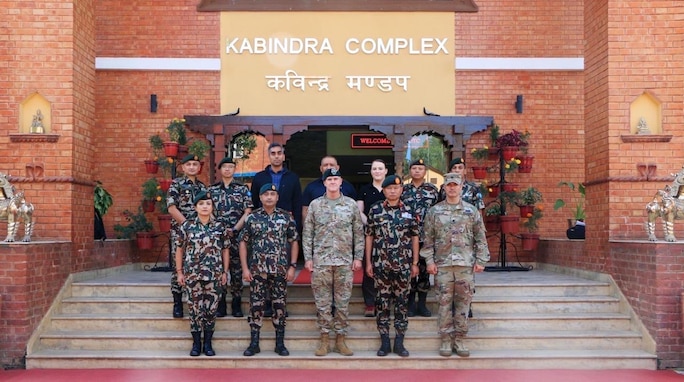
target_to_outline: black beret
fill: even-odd
[[[227,163],[231,164],[235,164],[235,163],[232,157],[224,157],[220,162],[218,166],[219,170],[222,166],[222,165]]]
[[[199,158],[195,155],[191,154],[187,154],[181,161],[181,163],[184,164],[188,162],[189,161],[199,161]]]
[[[193,201],[193,205],[197,205],[201,200],[209,200],[211,199],[211,195],[207,191],[201,190],[194,196]]]
[[[328,177],[335,176],[341,177],[342,176],[339,170],[338,170],[334,168],[329,168],[324,172],[322,176],[322,180],[325,181]]]
[[[448,169],[450,172],[452,167],[458,164],[463,164],[465,167],[465,160],[462,158],[456,158],[452,160],[449,165],[449,169]]]
[[[426,166],[425,161],[421,158],[416,160],[410,164],[409,168],[417,165]]]
[[[268,191],[274,191],[278,192],[278,191],[277,187],[273,184],[271,183],[267,183],[262,186],[259,191],[259,195],[261,195]]]
[[[395,175],[390,175],[385,178],[382,184],[382,188],[384,188],[391,185],[401,185],[402,183],[401,179],[399,176]]]

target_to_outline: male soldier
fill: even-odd
[[[479,211],[476,207],[462,200],[461,196],[463,179],[461,175],[449,172],[445,177],[446,199],[430,208],[425,218],[424,227],[425,238],[423,247],[420,251],[420,256],[426,260],[428,272],[434,275],[439,306],[438,317],[438,332],[441,337],[440,355],[447,357],[453,352],[462,357],[467,357],[471,354],[462,341],[468,331],[468,312],[474,286],[473,272],[482,272],[490,258],[483,220]],[[455,300],[455,312],[452,313],[452,304]]]
[[[323,195],[326,189],[324,184],[322,178],[318,178],[309,183],[305,188],[302,195],[302,219],[305,220],[309,205],[310,205],[311,201]],[[327,169],[335,168],[338,172],[341,169],[335,157],[329,155],[321,158],[321,163],[319,168],[322,175]],[[356,199],[356,191],[353,185],[344,179],[341,188],[341,193],[346,196]]]
[[[354,355],[345,342],[348,324],[348,307],[351,296],[354,271],[361,269],[364,243],[362,222],[359,209],[353,199],[341,194],[342,177],[337,169],[327,169],[322,178],[326,188],[325,194],[311,202],[304,226],[302,242],[306,269],[313,272],[311,283],[317,308],[318,324],[321,334],[319,347],[315,352],[315,356],[325,356],[329,351],[329,332],[333,329],[336,333],[336,344],[333,351],[347,356]],[[333,297],[336,305],[335,316],[332,315],[332,305]]]
[[[208,188],[214,203],[214,210],[218,219],[227,228],[230,239],[230,290],[232,299],[231,304],[232,317],[243,317],[241,306],[241,295],[243,290],[242,273],[239,254],[238,234],[243,225],[246,218],[252,210],[253,206],[251,196],[248,187],[234,180],[233,176],[235,172],[236,165],[232,158],[226,157],[221,160],[218,167],[222,180]],[[217,317],[223,317],[227,316],[226,301],[226,291],[222,291],[218,306]]]
[[[254,176],[251,188],[252,199],[254,207],[261,207],[261,203],[258,194],[262,186],[268,183],[272,183],[278,190],[279,195],[277,206],[293,214],[295,220],[298,228],[298,232],[301,232],[302,224],[301,185],[298,175],[284,167],[285,155],[284,147],[279,143],[271,143],[268,147],[268,152],[270,164],[264,170],[259,172]],[[269,297],[267,298],[264,316],[271,317],[272,313],[272,304]]]
[[[418,275],[419,249],[419,233],[418,221],[410,207],[400,201],[402,190],[401,178],[396,175],[387,176],[382,185],[386,200],[375,204],[369,209],[366,230],[365,250],[366,264],[366,273],[375,280],[376,292],[377,327],[381,337],[381,346],[377,353],[378,356],[386,356],[390,351],[389,327],[390,315],[390,303],[394,298],[394,325],[396,333],[393,352],[403,357],[410,356],[403,344],[404,336],[408,326],[407,313],[407,300],[410,287],[410,279]]]
[[[200,162],[197,157],[190,154],[181,159],[183,176],[175,178],[172,182],[167,194],[167,205],[169,214],[172,216],[171,227],[172,254],[176,254],[176,241],[180,232],[180,225],[186,220],[196,217],[196,212],[194,208],[193,201],[194,197],[201,191],[206,191],[205,185],[197,179],[200,168]],[[182,295],[182,289],[178,281],[175,271],[171,278],[171,289],[174,301],[173,308],[173,318],[183,318]],[[175,269],[175,255],[171,259],[174,264],[170,264],[173,269]]]
[[[284,344],[286,300],[287,296],[287,281],[292,281],[294,277],[299,249],[297,241],[298,235],[295,221],[290,213],[277,207],[278,195],[277,187],[270,182],[261,187],[259,195],[262,206],[247,217],[243,230],[240,234],[240,259],[242,266],[242,278],[250,283],[250,314],[248,318],[251,338],[249,346],[244,352],[243,356],[252,356],[260,352],[259,339],[264,307],[269,290],[273,308],[272,323],[276,330],[276,343],[275,352],[281,356],[288,356],[289,352]],[[248,259],[248,245],[252,250]]]
[[[428,209],[437,202],[439,191],[435,185],[425,181],[427,167],[422,158],[411,163],[409,170],[411,178],[411,182],[404,185],[401,200],[410,207],[419,218],[419,226],[421,230],[420,241],[422,243],[424,235],[422,231],[423,223],[425,215]],[[426,270],[425,260],[420,259],[419,264],[419,272],[417,277],[411,279],[411,290],[408,297],[408,316],[412,317],[418,314],[424,317],[430,317],[431,313],[426,304],[427,294],[430,288],[430,283],[429,276]],[[415,297],[417,293],[418,297],[418,304],[416,307]]]

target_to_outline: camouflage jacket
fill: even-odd
[[[368,214],[368,224],[365,231],[366,235],[373,237],[373,251],[371,257],[374,268],[396,271],[410,270],[413,258],[412,245],[412,237],[419,235],[418,221],[410,207],[400,201],[397,206],[390,206],[387,201],[373,204]]]
[[[429,208],[438,202],[439,192],[437,188],[433,183],[425,182],[416,188],[412,183],[404,184],[401,199],[402,203],[403,202],[411,208],[419,219],[418,223],[421,230],[420,241],[424,241],[424,235],[422,231],[424,218]]]
[[[176,248],[183,248],[182,267],[186,280],[191,281],[203,280],[207,281],[219,279],[222,273],[228,269],[224,267],[222,256],[222,252],[224,248],[228,248],[229,243],[224,225],[213,218],[205,225],[200,222],[199,218],[195,217],[196,218],[188,219],[181,224],[178,236],[175,239]]]
[[[362,260],[364,252],[364,243],[363,226],[359,209],[355,201],[351,198],[343,196],[337,199],[329,199],[325,195],[312,201],[309,207],[303,230],[302,239],[303,253],[306,261],[313,260],[315,266],[351,265],[353,260]]]
[[[485,206],[482,194],[479,186],[473,182],[465,181],[463,185],[461,196],[462,200],[471,204],[477,208],[478,210],[482,210]],[[440,187],[439,201],[442,201],[446,199],[446,192],[443,184],[441,188]]]
[[[246,209],[253,209],[253,204],[251,194],[248,187],[238,182],[233,181],[226,186],[222,181],[209,187],[208,190],[214,204],[214,212],[218,220],[222,222],[229,229],[233,228],[242,217]]]
[[[298,235],[296,223],[291,213],[281,208],[276,208],[273,213],[269,214],[262,207],[255,210],[248,216],[239,236],[239,241],[244,241],[250,249],[247,261],[251,272],[281,275],[285,275],[291,262],[288,242],[298,241]]]
[[[430,208],[426,216],[424,226],[425,240],[419,255],[426,259],[427,264],[437,264],[437,266],[459,266],[472,267],[476,262],[484,266],[490,259],[486,236],[486,232],[480,212],[473,205],[462,201],[457,204],[448,204],[445,200]]]
[[[187,176],[183,176],[174,179],[167,193],[167,198],[166,202],[168,207],[175,205],[181,213],[186,219],[193,219],[196,217],[196,213],[193,202],[194,197],[200,190],[206,190],[206,186],[201,181],[197,180],[193,183]],[[172,226],[175,227],[177,232],[178,224],[175,219],[171,219]]]

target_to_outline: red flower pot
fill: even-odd
[[[502,233],[507,234],[517,233],[519,226],[519,216],[510,216],[506,215],[504,216],[500,216],[499,219]]]
[[[485,216],[484,221],[487,232],[498,232],[499,228],[499,216],[494,215],[492,216]]]
[[[170,214],[161,214],[157,216],[160,232],[169,232],[171,228],[171,220],[172,218]]]
[[[153,248],[154,240],[154,233],[150,232],[137,232],[136,235],[136,242],[138,249],[144,250],[148,250]]]
[[[517,191],[518,187],[518,184],[514,183],[504,183],[502,186],[504,192],[513,192]]]
[[[180,160],[181,160],[186,156],[188,155],[188,146],[186,145],[179,145],[179,146],[176,158]]]
[[[488,196],[492,197],[493,198],[497,198],[499,194],[499,187],[498,185],[494,185],[489,188],[489,191]]]
[[[169,189],[171,185],[172,181],[171,179],[160,179],[159,182],[160,188],[165,192],[167,192]]]
[[[493,160],[494,160],[498,159],[499,155],[499,148],[497,147],[491,147],[489,148],[488,149],[488,159]]]
[[[143,212],[149,213],[150,212],[154,212],[155,208],[155,201],[153,200],[143,200],[142,202],[142,206]]]
[[[521,162],[518,168],[518,172],[521,173],[531,173],[533,164],[534,156],[523,156],[519,158]]]
[[[176,157],[178,154],[179,148],[179,144],[176,142],[164,142],[163,144],[164,152],[167,157]]]
[[[159,168],[159,164],[157,161],[153,160],[145,160],[144,162],[145,164],[146,172],[150,174],[155,174],[157,173]]]
[[[518,147],[516,146],[506,146],[501,148],[504,161],[509,161],[515,158],[516,155],[518,151]]]
[[[528,251],[532,251],[537,249],[539,242],[539,238],[540,238],[539,234],[533,233],[522,233],[521,236],[522,246],[523,250]]]
[[[487,174],[487,167],[483,166],[476,166],[472,167],[473,174],[475,179],[485,179]]]
[[[519,206],[520,212],[520,217],[522,218],[526,218],[531,217],[534,211],[534,205],[521,205],[523,206]]]

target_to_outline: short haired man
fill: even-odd
[[[449,171],[447,172],[460,174],[464,180],[462,188],[462,196],[463,200],[473,205],[480,210],[484,209],[485,206],[482,194],[478,185],[473,182],[465,180],[467,171],[466,163],[464,159],[459,157],[452,160],[449,165]],[[446,198],[445,188],[444,190],[444,183],[440,189],[440,195],[439,200],[441,201]]]
[[[323,195],[326,190],[325,186],[321,177],[310,182],[305,188],[302,194],[302,219],[305,220],[309,205],[315,199]],[[335,169],[339,171],[340,167],[335,157],[330,155],[322,157],[319,169],[320,169],[321,175],[328,169]],[[356,191],[353,185],[344,179],[340,190],[343,195],[356,199]]]

